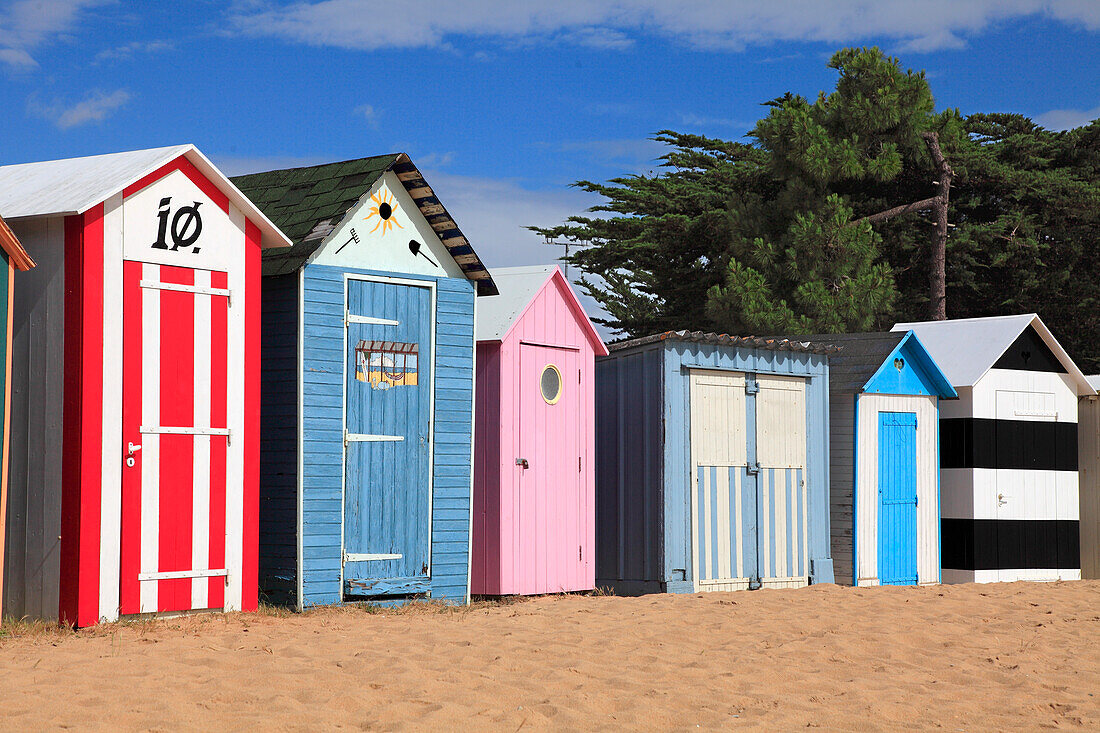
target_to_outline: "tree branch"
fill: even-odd
[[[933,209],[939,201],[939,197],[938,196],[895,207],[863,217],[855,223],[867,222],[872,223],[890,219],[904,214],[916,211],[924,211]]]
[[[919,201],[895,207],[863,217],[854,223],[874,223],[917,211],[933,211],[936,215],[937,230],[935,239],[930,250],[930,288],[929,317],[933,320],[946,320],[945,268],[945,255],[948,230],[948,208],[951,185],[955,174],[950,165],[943,156],[937,133],[933,131],[925,131],[921,135],[928,149],[937,172],[938,180],[938,192],[936,196]]]

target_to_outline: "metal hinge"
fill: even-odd
[[[583,560],[583,546],[578,546],[578,560],[581,561]]]
[[[582,472],[582,460],[581,456],[578,456],[578,472]]]

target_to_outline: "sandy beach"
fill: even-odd
[[[803,589],[679,596],[564,596],[451,608],[428,605],[402,611],[331,607],[300,615],[268,612],[126,623],[83,631],[20,629],[0,641],[4,729],[318,729],[673,729],[757,727],[778,730],[813,728],[868,731],[909,729],[980,730],[1100,729],[1100,580],[1069,583],[851,589],[827,585]]]

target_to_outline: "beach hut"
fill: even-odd
[[[745,338],[681,330],[611,344],[610,356],[596,361],[597,585],[625,594],[748,589],[759,587],[794,587],[833,581],[829,531],[828,353],[836,347],[782,339]]]
[[[830,516],[832,527],[832,554],[837,583],[861,585],[910,585],[940,582],[939,450],[939,400],[958,397],[954,389],[913,332],[805,335],[798,339],[837,345],[841,352],[829,355],[830,409]]]
[[[1079,398],[1079,432],[1080,538],[1082,578],[1093,579],[1100,578],[1100,398],[1094,395],[1086,395]],[[1100,389],[1100,374],[1087,377],[1093,389]]]
[[[14,274],[17,270],[24,271],[34,267],[34,263],[6,222],[0,216],[0,254],[5,264],[6,274],[0,278],[0,324],[2,336],[3,365],[0,369],[0,395],[2,399],[0,422],[0,599],[3,599],[3,571],[4,563],[6,514],[7,510],[10,418],[13,315],[12,300],[14,296]]]
[[[289,242],[193,145],[182,146],[0,167],[0,212],[38,265],[16,281],[13,306],[11,448],[3,610],[9,616],[56,617],[79,626],[140,614],[255,609],[259,417],[260,250]]]
[[[249,175],[233,179],[295,242],[292,248],[264,258],[262,399],[264,415],[261,460],[261,587],[269,600],[297,607],[367,599],[384,603],[427,597],[462,603],[468,599],[472,477],[475,298],[497,293],[494,283],[461,231],[407,155],[397,154]]]
[[[1081,572],[1078,473],[1078,397],[1097,393],[1037,314],[895,324],[893,331],[914,331],[959,394],[959,399],[940,403],[942,579],[946,583],[1078,579]]]
[[[594,360],[609,353],[565,277],[555,265],[493,269],[500,295],[480,300],[477,323],[477,366],[472,593],[489,595],[534,594],[593,589],[595,579]]]

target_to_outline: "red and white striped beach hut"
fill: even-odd
[[[40,266],[16,283],[14,305],[12,438],[4,593],[4,615],[53,617],[81,626],[139,614],[256,608],[257,576],[261,248],[289,245],[285,236],[192,145],[80,158],[0,167],[0,212]]]

